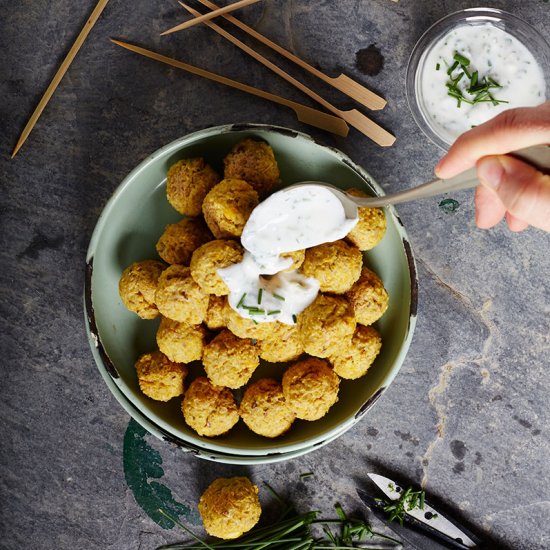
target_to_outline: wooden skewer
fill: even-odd
[[[259,1],[260,0],[240,0],[221,8],[217,8],[211,12],[194,18],[178,25],[161,33],[162,36],[186,29],[195,25],[232,11],[242,8]]]
[[[334,116],[273,94],[205,70],[140,47],[113,39],[111,39],[112,42],[129,50],[152,59],[197,75],[271,101],[289,107],[296,113],[298,120],[304,123],[330,132],[343,137],[347,136],[349,128],[345,121],[339,117]]]
[[[267,59],[256,52],[232,35],[211,21],[204,22],[219,34],[247,53],[252,57],[264,65],[296,87],[330,111],[341,118],[378,144],[382,146],[391,146],[395,141],[395,137],[390,133],[360,112],[356,109],[343,111],[338,109],[315,92],[294,78]],[[193,15],[200,15],[197,11],[180,1],[179,3]]]
[[[32,115],[25,126],[13,151],[11,157],[15,156],[26,140],[42,113],[78,52],[83,43],[103,11],[109,0],[99,0],[97,4],[72,46],[53,78]]]
[[[307,71],[360,103],[371,110],[379,110],[384,108],[387,103],[386,100],[344,74],[341,74],[337,77],[330,77],[325,74],[284,48],[269,39],[231,15],[221,15],[242,30]],[[217,10],[218,6],[209,0],[198,0],[199,2],[213,10]]]

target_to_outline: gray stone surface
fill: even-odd
[[[400,213],[413,242],[420,274],[419,319],[411,350],[394,384],[362,422],[335,442],[298,460],[248,468],[203,462],[149,436],[140,435],[101,379],[89,351],[83,323],[82,296],[86,247],[101,209],[124,176],[152,151],[178,137],[201,128],[231,122],[267,122],[297,128],[349,154],[391,192],[428,179],[441,152],[421,135],[407,109],[403,79],[410,49],[425,28],[448,12],[482,3],[461,1],[318,0],[265,0],[242,13],[244,19],[332,75],[344,71],[382,93],[389,101],[387,109],[373,117],[399,136],[394,148],[383,150],[352,130],[347,139],[337,139],[299,124],[287,110],[145,60],[112,45],[107,37],[127,39],[306,103],[301,94],[203,27],[161,39],[158,32],[182,17],[176,2],[110,2],[16,160],[8,159],[18,135],[95,2],[1,0],[0,5],[0,91],[1,264],[0,283],[1,354],[0,549],[152,549],[164,542],[182,539],[180,532],[161,528],[136,501],[135,487],[125,477],[123,442],[136,437],[146,455],[162,461],[156,480],[170,490],[190,523],[197,524],[196,502],[212,478],[239,473],[249,475],[257,482],[267,481],[304,509],[320,509],[329,514],[335,501],[365,514],[353,490],[372,469],[420,484],[493,541],[493,548],[540,550],[550,548],[550,495],[549,431],[550,237],[532,229],[516,236],[501,226],[486,232],[475,229],[471,193],[456,194],[461,207],[453,214],[442,212],[436,199],[400,206]],[[541,0],[484,2],[515,12],[545,33],[550,25],[549,4]],[[356,53],[374,44],[385,60],[377,76],[363,75],[356,66]],[[329,99],[344,107],[351,105],[336,92],[304,76]],[[300,480],[300,472],[314,471],[312,479]],[[127,448],[127,476],[134,468]]]

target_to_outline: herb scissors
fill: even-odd
[[[389,478],[369,472],[369,477],[386,498],[377,498],[358,488],[357,492],[362,501],[377,515],[384,514],[381,518],[386,524],[414,547],[418,547],[422,550],[434,550],[444,548],[450,548],[462,550],[480,550],[485,547],[481,540],[456,521],[438,512],[425,500],[423,491],[405,490]],[[414,531],[422,533],[421,537],[412,535]]]

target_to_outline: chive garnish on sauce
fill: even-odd
[[[243,294],[237,305],[237,308],[241,307],[243,304],[246,297],[246,293],[243,293]]]
[[[449,96],[457,100],[457,107],[460,108],[462,103],[473,105],[482,102],[490,102],[496,106],[501,103],[508,103],[508,101],[496,99],[489,91],[494,88],[502,88],[502,86],[492,78],[487,76],[480,77],[478,70],[470,73],[467,68],[471,62],[468,58],[456,51],[453,57],[454,62],[449,68],[447,73],[451,81],[446,83]],[[464,91],[473,96],[473,98],[465,97],[463,91],[458,85],[464,76],[471,81],[466,86]],[[460,71],[456,76],[452,76],[456,68]]]
[[[273,297],[279,300],[284,301],[285,301],[285,298],[282,296],[278,294],[274,293],[273,292]]]
[[[258,304],[261,304],[262,299],[263,289],[261,288],[259,288],[258,292],[258,296],[257,300]]]

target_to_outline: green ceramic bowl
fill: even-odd
[[[279,164],[282,180],[287,185],[306,180],[326,181],[342,188],[362,187],[371,194],[383,194],[382,190],[367,173],[339,151],[319,144],[307,135],[286,128],[247,124],[211,128],[194,133],[169,144],[147,158],[126,177],[107,204],[94,231],[87,255],[85,295],[86,321],[91,348],[99,370],[116,398],[132,417],[152,433],[202,457],[224,462],[259,463],[291,458],[311,451],[334,439],[358,422],[383,393],[398,372],[408,350],[415,325],[417,286],[415,263],[405,230],[393,207],[386,208],[388,227],[384,240],[373,250],[365,253],[365,263],[380,275],[390,296],[389,308],[377,325],[383,340],[382,351],[365,377],[354,381],[342,380],[338,402],[323,419],[314,422],[296,421],[288,433],[276,439],[263,438],[253,433],[241,422],[225,437],[207,438],[199,436],[184,423],[178,398],[164,404],[150,399],[140,392],[133,365],[139,355],[156,349],[155,336],[159,320],[143,321],[125,308],[118,295],[118,282],[123,269],[135,261],[156,258],[155,244],[167,224],[177,222],[182,217],[169,205],[165,194],[166,174],[170,165],[184,157],[201,156],[222,173],[222,160],[235,143],[246,137],[261,138],[271,144]],[[263,364],[254,373],[253,380],[266,376],[281,376],[281,365]],[[193,376],[203,374],[199,363],[189,369]]]

